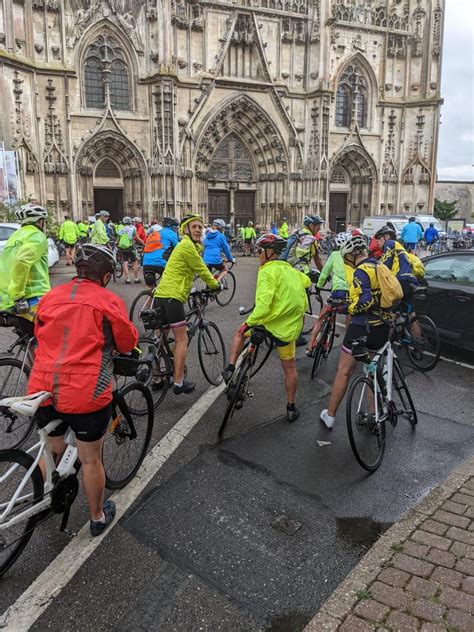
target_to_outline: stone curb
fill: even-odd
[[[405,541],[415,529],[474,474],[474,458],[471,458],[453,470],[446,480],[435,488],[416,506],[411,509],[396,523],[385,532],[356,566],[323,604],[318,612],[305,628],[305,632],[336,632],[344,619],[351,611],[358,600],[357,593],[372,583],[383,568],[396,552],[391,547],[397,543]]]

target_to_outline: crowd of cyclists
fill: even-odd
[[[66,217],[59,234],[66,245],[66,265],[76,265],[77,277],[51,290],[47,263],[46,210],[34,202],[17,209],[16,217],[21,226],[8,240],[0,257],[0,310],[12,310],[33,323],[37,346],[27,392],[49,391],[53,397],[41,411],[40,421],[58,417],[64,422],[50,439],[55,455],[64,452],[64,432],[68,426],[74,431],[83,468],[83,480],[90,513],[92,536],[101,533],[113,519],[116,511],[111,501],[104,502],[104,472],[101,460],[102,445],[110,416],[114,352],[129,353],[138,343],[138,331],[128,317],[124,301],[106,287],[116,272],[117,252],[121,255],[126,283],[131,283],[130,268],[136,283],[140,283],[138,247],[143,248],[142,263],[145,284],[154,292],[154,308],[162,312],[174,342],[174,395],[191,394],[196,387],[186,374],[188,343],[185,308],[197,275],[212,292],[219,293],[225,261],[234,261],[231,245],[233,237],[224,221],[216,218],[206,230],[203,218],[196,214],[153,222],[146,230],[139,218],[126,217],[114,226],[107,211],[101,211],[92,225]],[[222,376],[226,384],[232,379],[240,353],[254,326],[264,327],[276,347],[282,367],[287,398],[286,420],[293,423],[299,415],[296,399],[297,385],[296,346],[304,344],[309,357],[317,341],[323,310],[308,341],[300,335],[307,304],[307,289],[316,277],[318,289],[332,283],[328,303],[346,316],[346,329],[330,401],[319,417],[325,428],[332,430],[338,408],[357,364],[351,353],[353,343],[365,335],[368,349],[376,352],[387,341],[392,313],[387,298],[388,288],[399,287],[399,297],[411,305],[411,293],[422,275],[422,263],[397,241],[395,231],[386,225],[375,234],[375,248],[370,250],[359,230],[346,231],[335,236],[335,250],[324,264],[319,247],[323,217],[307,214],[301,227],[290,234],[286,218],[258,235],[251,221],[244,227],[237,226],[247,255],[253,247],[259,263],[254,309],[233,335],[229,361]]]

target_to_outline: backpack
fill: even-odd
[[[161,235],[159,231],[152,231],[148,236],[145,243],[144,252],[147,253],[154,252],[155,250],[159,250],[163,248]]]
[[[311,249],[316,239],[314,236],[303,230],[299,230],[294,232],[288,239],[286,248],[281,255],[280,259],[288,262],[293,267],[299,263],[305,262],[309,264],[309,260],[311,255]]]
[[[120,235],[119,236],[118,246],[120,249],[124,249],[124,250],[132,248],[133,244],[132,240],[135,235],[135,229],[133,229],[133,234],[132,239],[129,235],[127,228],[124,228]]]
[[[378,282],[380,287],[381,293],[380,305],[382,309],[390,309],[396,306],[396,305],[403,297],[403,290],[400,283],[395,275],[391,272],[389,268],[383,264],[375,264],[375,269]]]
[[[414,275],[418,280],[422,280],[425,276],[425,269],[423,264],[421,260],[414,254],[410,252],[407,252],[407,257],[412,269]]]

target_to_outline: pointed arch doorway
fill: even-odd
[[[249,152],[236,133],[231,133],[222,140],[216,149],[211,159],[208,172],[208,214],[210,222],[217,218],[221,218],[235,228],[237,224],[243,225],[255,220],[255,200],[256,182],[254,174],[254,166]]]
[[[109,211],[112,222],[117,222],[121,220],[123,216],[123,179],[121,171],[117,164],[109,158],[106,158],[96,166],[93,179],[94,189],[94,209],[95,213],[103,209]]]

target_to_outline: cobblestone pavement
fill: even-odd
[[[474,460],[458,469],[443,485],[431,494],[400,523],[389,530],[333,594],[306,628],[307,632],[389,632],[474,632]]]

